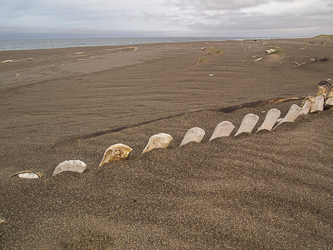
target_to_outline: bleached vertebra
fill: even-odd
[[[151,150],[157,148],[167,148],[173,139],[171,135],[164,133],[158,133],[160,134],[156,134],[150,137],[148,142],[142,153],[143,154],[150,151]]]
[[[232,131],[235,127],[231,122],[227,121],[222,121],[224,122],[219,123],[216,127],[210,139],[208,140],[210,141],[216,138],[221,137],[228,137],[230,135]]]
[[[328,108],[332,108],[333,106],[333,91],[332,93],[332,97],[328,97],[325,102],[325,107]]]
[[[273,127],[277,121],[281,114],[280,110],[276,109],[272,109],[267,112],[267,113],[264,121],[260,127],[258,128],[257,132],[259,132],[261,130],[267,130],[271,131]]]
[[[238,130],[234,136],[236,136],[240,134],[245,132],[247,133],[251,133],[251,132],[257,123],[259,119],[259,116],[256,115],[251,113],[252,114],[249,114],[244,117]]]
[[[205,135],[205,131],[202,129],[198,127],[195,127],[188,130],[183,139],[180,145],[181,146],[182,146],[190,142],[196,142],[200,143],[203,138]]]
[[[133,149],[126,145],[119,143],[117,144],[115,144],[106,149],[105,154],[104,152],[103,158],[100,164],[99,163],[99,167],[104,165],[110,162],[121,160],[125,160],[131,152]]]
[[[19,173],[18,176],[19,178],[28,179],[38,179],[39,177],[40,176],[34,173]]]
[[[302,103],[302,108],[299,114],[300,115],[304,114],[308,114],[310,111],[311,107],[315,101],[315,98],[313,97],[308,96],[310,97],[305,98],[303,102]]]
[[[55,169],[53,175],[54,176],[62,172],[66,171],[70,171],[74,172],[83,173],[87,167],[86,163],[83,162],[79,160],[71,160],[67,161],[67,160],[58,165]]]
[[[330,79],[328,79],[327,82],[331,84],[330,86],[330,90],[327,94],[326,96],[325,105],[323,105],[327,108],[332,108],[333,106],[333,84],[332,86],[333,81]]]
[[[293,104],[290,108],[288,112],[284,118],[273,128],[273,130],[278,126],[283,123],[286,122],[294,122],[297,117],[299,116],[301,109],[302,108],[295,104]]]
[[[311,106],[310,113],[319,112],[323,111],[324,108],[325,98],[323,95],[318,95],[315,99],[315,101],[313,105]]]

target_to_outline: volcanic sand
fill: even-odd
[[[317,85],[320,81],[333,78],[333,40],[320,38],[256,40],[133,45],[129,46],[87,47],[58,49],[0,52],[0,142],[0,246],[4,249],[328,249],[333,248],[333,110],[299,116],[295,122],[282,124],[276,130],[254,133],[262,123],[268,110],[278,108],[284,117],[292,103],[301,105],[303,97],[317,94]],[[127,161],[114,162],[98,167],[106,148],[115,143],[123,143],[134,149]],[[140,155],[151,135],[164,132],[175,138],[167,149],[155,149],[145,154]],[[52,178],[55,167],[64,160],[83,160],[89,167],[85,173],[64,172]],[[258,115],[260,119],[253,132],[234,137],[244,116],[250,113]],[[191,127],[199,127],[207,131],[202,143],[193,143],[178,147],[185,134]],[[230,136],[208,141],[216,125],[225,120],[232,122],[236,127]],[[11,175],[25,170],[41,173],[41,179],[25,180]],[[276,48],[282,53],[266,54],[266,49]]]

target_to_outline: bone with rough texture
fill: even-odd
[[[273,128],[273,130],[281,124],[285,122],[294,122],[297,117],[299,116],[301,109],[302,108],[295,104],[293,104],[290,108],[288,112],[284,118]]]
[[[100,164],[99,163],[99,167],[104,165],[110,162],[121,160],[125,160],[131,152],[133,149],[126,145],[119,143],[117,144],[115,144],[106,149],[105,154],[104,152],[103,158]]]
[[[325,97],[322,95],[318,95],[315,99],[315,101],[313,105],[311,106],[310,113],[319,112],[323,111],[325,102]]]
[[[267,113],[264,121],[260,127],[258,128],[257,132],[259,132],[261,130],[267,130],[271,131],[273,127],[277,121],[281,114],[280,110],[276,109],[270,109]]]
[[[181,146],[182,146],[190,142],[196,142],[200,143],[203,138],[205,135],[205,131],[202,129],[198,127],[195,127],[188,130],[183,139],[180,145]]]
[[[219,123],[216,127],[210,139],[208,140],[210,141],[216,138],[223,137],[228,137],[231,133],[235,127],[231,122],[227,121],[222,121],[224,122]]]
[[[330,91],[330,86],[326,85],[321,85],[323,86],[318,86],[318,89],[317,96],[321,95],[325,96],[323,97],[326,98]]]
[[[315,97],[308,96],[310,97],[305,98],[302,103],[302,108],[299,114],[300,115],[304,114],[308,114],[310,111],[311,107],[315,101]]]
[[[234,136],[237,136],[242,133],[251,133],[254,127],[257,123],[259,119],[259,116],[256,115],[251,113],[252,114],[249,114],[244,117],[238,130]]]
[[[87,167],[86,163],[83,162],[79,160],[68,160],[70,161],[65,161],[59,164],[55,169],[53,175],[54,176],[62,172],[67,171],[71,171],[80,173],[84,172],[84,171]]]
[[[322,95],[323,95],[325,99],[326,99],[330,92],[332,88],[332,81],[331,79],[327,79],[327,80],[320,81],[318,84],[318,89],[317,96]]]
[[[152,149],[159,148],[167,148],[173,139],[171,135],[164,133],[158,133],[160,134],[156,134],[150,137],[148,142],[142,153],[143,154],[152,150]]]

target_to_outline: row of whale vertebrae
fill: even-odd
[[[333,89],[332,80],[328,79],[327,81],[321,81],[318,85],[318,92],[316,97],[308,97],[304,99],[301,107],[295,104],[292,105],[284,118],[279,118],[281,114],[279,110],[274,108],[269,110],[267,113],[264,121],[258,129],[256,133],[262,130],[272,131],[281,124],[287,122],[294,122],[297,117],[301,115],[323,111],[326,108],[333,108]],[[111,146],[106,150],[100,163],[99,167],[111,162],[121,160],[126,160],[133,149],[126,145],[119,143]],[[143,154],[157,148],[167,148],[173,139],[171,135],[164,133],[159,133],[150,137],[148,142],[141,154]],[[70,171],[82,173],[86,170],[87,164],[79,160],[68,160],[60,163],[55,169],[53,173],[53,176],[65,171]],[[251,133],[259,120],[259,116],[253,114],[249,114],[244,117],[238,130],[234,136],[237,136],[243,133]],[[180,145],[180,147],[192,142],[200,143],[205,135],[205,131],[197,126],[188,130],[183,139]],[[235,127],[230,121],[223,121],[217,125],[209,141],[217,138],[230,136]],[[33,179],[42,177],[39,173],[34,173],[27,170],[11,175],[13,176],[17,175],[21,178],[28,179]]]
[[[301,115],[323,111],[326,108],[333,108],[333,89],[332,80],[328,79],[327,81],[321,81],[318,85],[318,92],[316,97],[308,97],[304,99],[301,107],[295,104],[292,105],[284,118],[279,118],[281,114],[279,110],[274,108],[269,110],[267,113],[264,121],[258,129],[256,133],[262,130],[272,131],[281,124],[287,122],[294,122],[297,117]],[[126,160],[133,149],[126,145],[119,143],[111,146],[105,151],[103,158],[99,165],[99,167],[111,162],[121,160]],[[159,133],[150,137],[148,142],[141,154],[143,154],[157,148],[167,148],[173,139],[171,135],[164,133]],[[88,167],[85,163],[79,160],[71,160],[69,161],[64,161],[57,166],[52,176],[54,176],[64,171],[72,171],[81,173]],[[237,136],[243,133],[251,133],[259,120],[259,116],[251,113],[244,117],[239,128],[234,136]],[[180,147],[192,142],[200,143],[206,134],[204,130],[198,127],[195,127],[188,130],[180,144]],[[209,141],[217,138],[230,136],[235,127],[230,121],[223,121],[217,125]]]

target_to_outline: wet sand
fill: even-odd
[[[301,105],[304,96],[316,96],[318,83],[322,80],[333,79],[333,40],[320,38],[179,43],[124,46],[92,47],[22,51],[0,51],[0,148],[0,246],[5,249],[333,249],[333,109],[298,117],[294,123],[283,124],[272,132],[254,133],[263,121],[268,110],[272,108],[280,109],[282,118],[292,104]],[[134,150],[128,159],[98,167],[106,148],[116,143],[124,143]],[[160,132],[169,133],[174,138],[168,149],[157,149],[140,155],[150,136]],[[82,174],[67,172],[51,177],[55,168],[61,161],[79,159],[88,164],[88,170]],[[252,134],[234,137],[243,117],[251,112],[261,117]],[[236,126],[230,137],[208,141],[216,125],[226,119]],[[207,132],[201,144],[193,143],[178,147],[186,132],[191,127],[200,127]],[[10,176],[25,169],[40,173],[43,177],[33,180],[25,180]],[[282,53],[268,55],[264,51],[271,48],[279,49]],[[274,100],[287,99],[283,102],[268,102]]]

